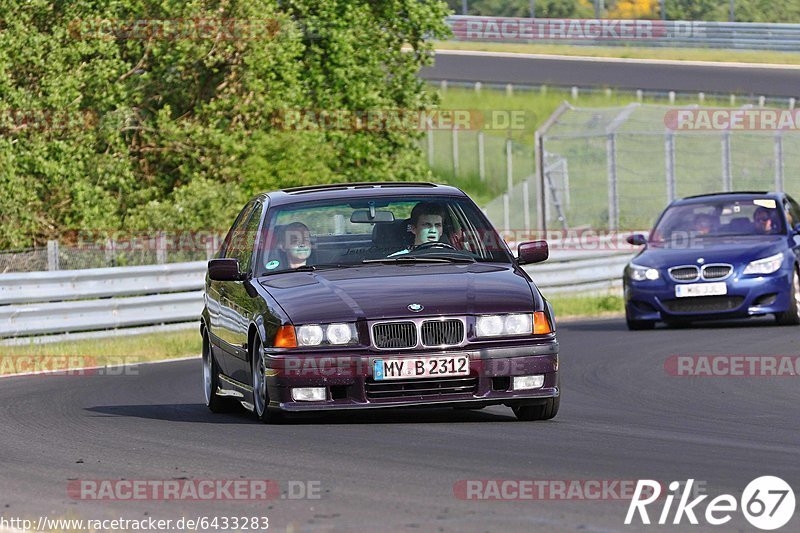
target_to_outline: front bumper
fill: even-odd
[[[676,298],[675,288],[679,283],[664,278],[654,281],[636,282],[625,278],[624,285],[626,312],[629,319],[638,321],[701,320],[735,318],[743,318],[785,312],[791,309],[791,282],[792,271],[783,269],[773,274],[760,276],[742,276],[737,272],[726,280],[727,294],[722,297],[694,297]]]
[[[497,404],[514,404],[533,403],[559,396],[558,373],[558,342],[554,340],[513,347],[464,348],[437,352],[377,353],[328,352],[321,354],[285,355],[267,354],[267,381],[271,408],[289,412],[332,410],[367,409],[422,406],[481,406]],[[413,389],[421,384],[419,379],[374,381],[372,376],[373,360],[388,358],[446,356],[467,354],[470,359],[469,376],[460,377],[426,378],[432,383],[426,392],[418,392]],[[295,387],[326,387],[326,401],[293,401],[290,390]],[[511,376],[544,374],[544,385],[537,389],[517,391],[511,390]],[[385,388],[379,393],[374,392],[378,383]],[[411,390],[403,390],[404,384],[410,384]]]

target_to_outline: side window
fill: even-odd
[[[256,203],[254,209],[250,214],[248,219],[235,230],[228,253],[226,257],[236,258],[239,262],[241,272],[249,272],[251,267],[251,262],[254,255],[254,249],[263,207],[261,203]]]
[[[249,202],[240,212],[228,232],[220,248],[218,255],[219,258],[231,257],[227,254],[236,233],[241,224],[248,219],[255,205],[255,202]]]
[[[794,228],[797,224],[800,224],[800,205],[796,204],[798,203],[792,199],[789,199],[788,203],[788,207],[787,218],[789,220],[790,228]]]

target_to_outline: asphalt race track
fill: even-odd
[[[563,399],[558,418],[544,423],[517,422],[509,409],[408,411],[338,415],[275,426],[257,424],[248,414],[214,415],[202,403],[200,360],[141,366],[137,376],[26,376],[0,380],[0,514],[6,517],[159,518],[266,515],[275,531],[507,531],[620,530],[628,507],[626,501],[468,501],[455,498],[454,485],[458,480],[515,479],[574,480],[701,480],[712,497],[726,492],[738,497],[749,481],[763,475],[779,475],[797,490],[800,486],[800,377],[676,377],[666,374],[663,364],[669,355],[800,355],[800,328],[773,326],[769,319],[683,329],[628,333],[622,320],[564,323],[560,328]],[[69,479],[271,479],[286,487],[289,481],[320,481],[319,500],[276,499],[257,503],[222,501],[84,501],[67,496]],[[725,527],[696,526],[691,531],[751,530],[739,512]],[[798,511],[785,530],[798,531]],[[660,506],[650,514],[656,520]]]
[[[453,51],[439,50],[436,54],[434,66],[423,69],[420,74],[423,79],[481,82],[590,87],[611,87],[642,90],[750,94],[761,96],[800,97],[800,67],[776,68],[692,62],[594,58],[590,59],[524,54]]]

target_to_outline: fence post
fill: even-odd
[[[784,192],[784,162],[783,139],[783,135],[780,130],[776,132],[774,139],[775,177],[775,190],[779,192]]]
[[[537,128],[534,138],[534,156],[536,180],[535,184],[536,188],[537,218],[537,229],[544,232],[546,228],[546,221],[547,219],[544,183],[544,167],[542,141],[542,133]]]
[[[459,173],[459,158],[458,133],[457,126],[454,125],[452,131],[452,147],[453,169],[454,177],[457,177]]]
[[[434,163],[434,142],[432,126],[432,120],[429,118],[426,122],[427,149],[428,166],[432,168]]]
[[[513,85],[509,83],[509,84],[506,85],[506,96],[509,97],[513,97]]]
[[[607,161],[608,183],[608,229],[612,231],[617,230],[619,218],[618,207],[617,176],[617,163],[616,156],[617,152],[616,145],[616,133],[608,133],[607,140]]]
[[[513,151],[512,140],[507,138],[506,143],[506,162],[507,184],[507,190],[509,194],[512,194],[513,184],[513,163],[512,159]]]
[[[524,228],[526,232],[530,230],[530,209],[529,186],[529,182],[532,176],[528,176],[522,184],[523,198],[523,218]]]
[[[669,131],[665,134],[665,161],[666,181],[667,199],[669,203],[676,199],[675,163],[676,154],[675,149],[675,134]]]
[[[723,191],[728,192],[732,190],[731,159],[730,132],[727,131],[722,134],[722,151]]]
[[[481,181],[485,181],[485,143],[484,134],[483,130],[478,130],[478,152],[479,174]]]
[[[211,260],[214,256],[216,252],[215,246],[214,239],[210,239],[206,241],[206,256],[207,260]]]
[[[165,264],[167,261],[166,255],[167,255],[166,247],[166,243],[165,232],[159,231],[156,237],[156,264]]]
[[[503,224],[504,234],[507,235],[510,230],[510,204],[509,206],[510,198],[509,193],[503,193]]]
[[[47,240],[47,255],[48,271],[55,271],[60,269],[59,260],[59,242],[56,240]]]

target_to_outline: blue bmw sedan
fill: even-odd
[[[672,202],[661,215],[649,236],[635,234],[628,238],[629,244],[645,246],[626,267],[623,281],[627,325],[632,330],[651,329],[659,320],[669,325],[704,320],[751,317],[773,314],[780,325],[800,325],[800,205],[785,193],[739,192],[694,196]]]

